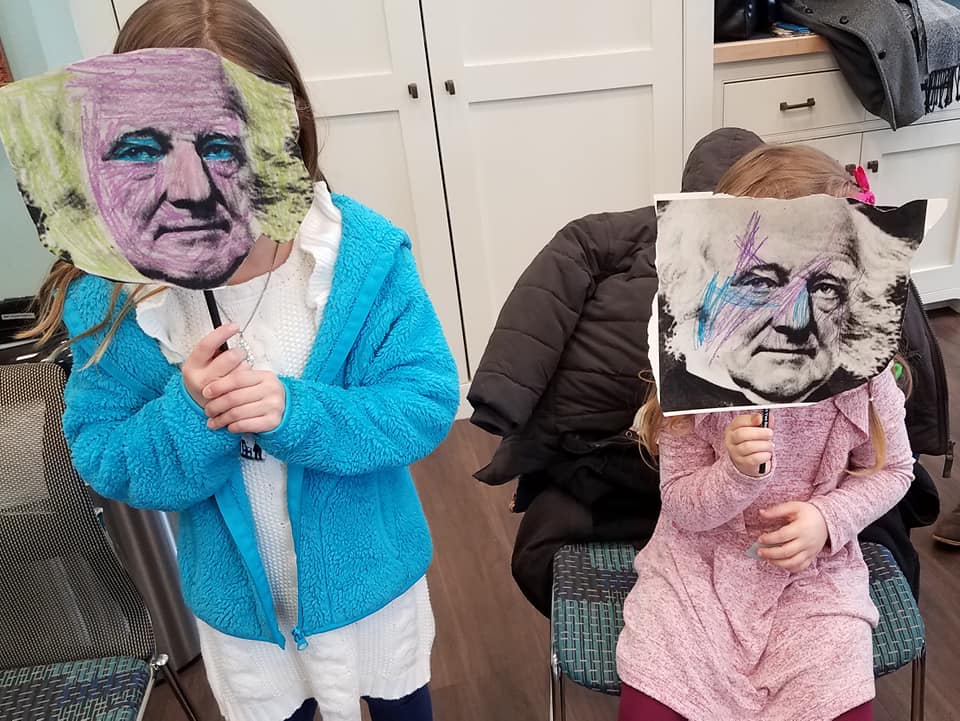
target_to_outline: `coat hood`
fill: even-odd
[[[737,128],[722,128],[709,133],[697,143],[689,155],[682,177],[682,192],[712,192],[723,175],[737,160],[765,142],[759,136],[750,131]]]

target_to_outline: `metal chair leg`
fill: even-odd
[[[558,662],[555,656],[551,657],[550,680],[550,721],[565,721],[565,691],[563,675],[559,668]]]
[[[926,650],[925,647],[913,662],[912,669],[911,719],[911,721],[924,721],[925,711],[925,687],[926,665]]]
[[[169,665],[169,657],[165,654],[157,654],[151,662],[151,666],[156,674],[161,674],[167,680],[174,695],[183,712],[184,717],[189,721],[199,721],[199,718],[192,706],[181,684],[178,676],[174,669]]]
[[[556,709],[557,704],[554,671],[551,663],[549,672],[548,691],[549,696],[548,701],[548,721],[555,721]]]

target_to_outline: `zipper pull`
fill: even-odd
[[[948,445],[948,449],[946,454],[942,474],[942,478],[950,478],[952,473],[952,469],[954,458],[954,453],[955,441],[951,439]]]
[[[298,651],[303,651],[309,646],[306,636],[301,628],[298,626],[292,629],[291,633],[295,642],[296,642]]]

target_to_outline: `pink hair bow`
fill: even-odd
[[[870,205],[875,205],[876,201],[875,194],[871,191],[869,181],[866,172],[862,166],[857,166],[853,173],[853,176],[861,192],[854,196],[855,199]]]

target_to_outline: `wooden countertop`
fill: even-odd
[[[718,64],[819,53],[829,51],[829,44],[820,36],[812,34],[810,35],[784,38],[776,37],[753,39],[745,41],[718,43],[714,43],[714,64]]]

